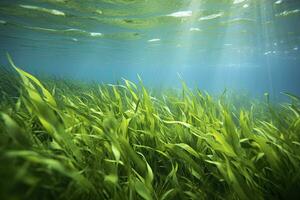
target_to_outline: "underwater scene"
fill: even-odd
[[[300,199],[300,0],[0,0],[0,200],[7,200],[82,200],[202,200],[253,200],[272,199],[285,200]]]

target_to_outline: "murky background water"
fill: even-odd
[[[227,88],[257,94],[268,92],[275,96],[284,91],[300,94],[300,49],[300,0],[294,0],[116,0],[0,0],[0,63],[4,66],[8,65],[5,53],[9,52],[19,66],[31,73],[45,75],[53,75],[65,78],[74,78],[80,80],[96,81],[109,83],[119,81],[122,77],[135,81],[139,73],[147,86],[160,87],[176,87],[180,85],[178,74],[192,87],[196,86],[210,92],[219,92]]]

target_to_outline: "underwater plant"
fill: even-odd
[[[184,83],[180,94],[170,91],[164,91],[154,96],[143,84],[141,79],[138,85],[126,79],[123,85],[94,84],[83,86],[62,80],[46,80],[44,84],[34,76],[17,67],[9,56],[9,61],[20,77],[16,78],[15,74],[3,70],[1,82],[0,125],[0,199],[157,199],[161,200],[172,199],[291,199],[299,197],[300,177],[300,97],[286,93],[291,102],[280,105],[272,104],[268,101],[237,101],[229,94],[216,98],[197,90],[190,90]]]

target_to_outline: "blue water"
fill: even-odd
[[[261,95],[266,92],[270,93],[273,97],[280,97],[280,92],[289,92],[300,95],[300,0],[201,0],[168,0],[164,1],[156,0],[151,1],[139,0],[132,1],[112,0],[104,0],[100,1],[90,0],[65,1],[61,0],[38,0],[15,1],[1,0],[0,5],[0,62],[2,66],[8,66],[6,51],[12,56],[18,66],[34,74],[45,76],[55,76],[80,80],[113,83],[124,78],[134,81],[138,81],[137,74],[141,76],[146,85],[152,87],[180,87],[180,77],[191,87],[198,87],[209,92],[217,93],[227,89],[246,92],[255,95]]]

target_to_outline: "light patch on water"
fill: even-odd
[[[192,27],[188,30],[193,31],[198,31],[196,32],[201,31],[201,29],[194,27]]]
[[[232,46],[234,44],[232,44],[226,43],[228,44],[224,44],[224,46]]]
[[[7,22],[3,20],[0,20],[0,24],[6,24]]]
[[[166,15],[167,16],[174,17],[178,18],[176,17],[191,17],[193,13],[193,12],[189,10],[187,11],[182,11],[176,12]]]
[[[94,32],[90,32],[90,35],[93,37],[101,37],[103,34],[102,33]]]
[[[162,40],[158,38],[154,38],[147,41],[150,42],[158,42]]]
[[[23,28],[38,31],[43,32],[47,32],[53,34],[58,34],[66,36],[70,37],[69,38],[69,40],[73,40],[74,42],[78,41],[77,37],[88,37],[97,39],[100,38],[122,39],[136,39],[137,37],[137,33],[125,33],[127,32],[121,33],[105,34],[98,32],[91,32],[84,30],[71,28],[69,29],[55,29],[38,27],[28,26],[22,26]]]
[[[249,6],[249,4],[245,4],[244,6],[243,4],[243,8],[248,8]]]
[[[298,47],[294,47],[293,50],[296,51],[298,50]]]
[[[50,2],[59,3],[65,3],[67,1],[65,0],[49,0]]]
[[[251,23],[255,22],[255,20],[248,18],[233,18],[235,19],[227,20],[226,22],[222,22],[225,24],[236,23]]]
[[[300,12],[300,9],[294,9],[296,10],[284,11],[278,14],[276,14],[277,18],[279,16],[287,16],[298,13]]]
[[[264,55],[268,55],[272,53],[272,51],[268,51],[264,53]]]
[[[88,35],[86,34],[90,35],[90,33],[84,30],[77,29],[71,28],[69,29],[62,30],[58,30],[56,31],[69,32],[73,32],[74,33]]]
[[[44,12],[55,15],[60,16],[65,16],[65,13],[61,11],[53,9],[49,9],[41,7],[29,5],[25,5],[21,4],[19,6],[26,9],[34,10]]]
[[[64,30],[67,32],[86,32],[84,31],[79,29],[75,29],[72,28]]]
[[[58,32],[58,30],[54,29],[46,28],[38,27],[24,26],[24,28],[26,28],[30,29],[43,31],[54,32]]]
[[[55,29],[45,28],[39,27],[23,26],[26,28],[34,30],[45,31],[49,32],[66,33],[70,33],[70,32],[74,34],[81,35],[89,36],[94,37],[100,37],[104,35],[102,33],[94,32],[88,32],[84,30],[70,28],[70,29],[61,30]],[[75,38],[72,38],[73,41],[79,41]]]
[[[241,66],[238,64],[228,64],[226,65],[225,66],[225,67],[232,68],[237,68]]]
[[[277,4],[277,5],[282,3],[284,1],[280,0],[278,0],[274,3],[276,4]]]
[[[99,15],[103,14],[102,10],[98,9],[95,11],[97,14],[101,14]]]
[[[65,16],[65,13],[61,11],[55,10],[50,10],[51,12],[51,14],[58,15]]]
[[[218,18],[222,16],[223,16],[224,13],[222,12],[214,14],[213,14],[201,17],[197,20],[201,21],[204,20],[209,20]]]
[[[245,2],[245,0],[234,0],[233,4],[239,4]]]

